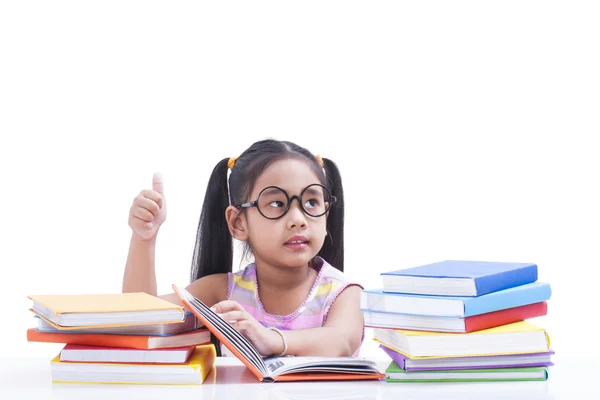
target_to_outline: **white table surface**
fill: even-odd
[[[600,399],[600,387],[595,380],[600,372],[600,363],[594,359],[554,358],[555,366],[550,367],[548,381],[542,382],[449,383],[390,383],[378,381],[260,383],[237,359],[228,357],[218,358],[214,368],[201,386],[90,385],[62,384],[51,384],[50,360],[35,358],[0,358],[0,399],[34,399],[38,400],[51,399],[142,399],[147,400],[154,399],[169,400],[177,398],[184,399],[312,399],[325,398],[329,400],[346,399],[457,399],[483,398],[488,399]],[[377,361],[382,371],[389,361],[382,359]]]

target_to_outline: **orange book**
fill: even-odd
[[[33,301],[33,305],[30,310],[57,329],[79,329],[163,323],[181,323],[186,319],[183,307],[146,293],[86,294],[46,295],[31,295],[27,297]]]
[[[106,347],[115,347],[137,349],[150,349],[173,348],[204,344],[210,342],[210,331],[204,328],[185,333],[166,336],[121,335],[113,334],[79,333],[45,332],[40,332],[33,328],[27,329],[27,340],[30,342],[47,342]]]
[[[376,380],[385,378],[385,374],[378,371],[376,362],[358,357],[312,357],[296,356],[272,357],[264,358],[249,341],[229,324],[198,299],[193,296],[186,290],[173,285],[173,288],[187,308],[195,314],[204,325],[208,329],[239,359],[247,366],[260,382],[287,381],[340,380]]]

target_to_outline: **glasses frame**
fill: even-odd
[[[310,185],[303,189],[299,196],[295,195],[290,197],[285,190],[277,186],[268,186],[262,189],[259,193],[256,200],[236,205],[233,207],[240,208],[247,208],[256,207],[260,214],[265,218],[271,220],[279,219],[287,214],[291,206],[292,202],[295,198],[298,202],[302,211],[308,216],[316,218],[325,215],[337,201],[336,197],[332,195],[328,188],[324,185],[315,183]],[[273,188],[278,189],[282,191],[286,197],[287,201],[285,210],[279,217],[269,217],[264,214],[263,213],[258,205],[258,201],[265,190]],[[324,213],[316,215],[310,214],[304,207],[302,201],[302,197],[307,189],[314,186],[320,186],[329,196],[329,206]]]

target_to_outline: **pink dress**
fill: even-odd
[[[363,288],[360,284],[347,280],[342,272],[336,269],[320,257],[316,257],[309,265],[316,270],[318,274],[306,299],[294,312],[288,315],[274,315],[266,312],[259,297],[256,273],[256,266],[254,262],[238,272],[228,274],[228,289],[227,298],[237,302],[258,321],[267,327],[275,327],[283,331],[290,330],[322,327],[326,322],[329,309],[339,294],[347,287],[353,285]],[[354,356],[358,356],[360,347],[354,352]],[[361,345],[364,338],[364,326],[361,341]],[[222,346],[223,354],[228,351]]]

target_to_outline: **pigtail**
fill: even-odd
[[[232,239],[225,216],[225,212],[229,204],[227,176],[229,158],[224,158],[214,168],[208,182],[197,231],[190,278],[192,282],[202,277],[218,273],[226,273],[231,271],[233,258],[233,250]]]
[[[323,158],[325,173],[327,181],[327,185],[330,190],[332,195],[336,197],[337,201],[332,206],[328,214],[326,227],[328,234],[318,255],[325,259],[331,265],[343,272],[344,268],[344,202],[342,181],[340,173],[335,163],[331,159]]]
[[[191,278],[192,282],[202,277],[213,274],[230,272],[232,267],[233,252],[231,235],[229,231],[225,216],[225,211],[229,204],[227,176],[229,158],[224,158],[214,168],[208,182],[197,231],[191,271]],[[211,332],[210,341],[215,347],[217,356],[221,356],[221,344],[217,337]]]

